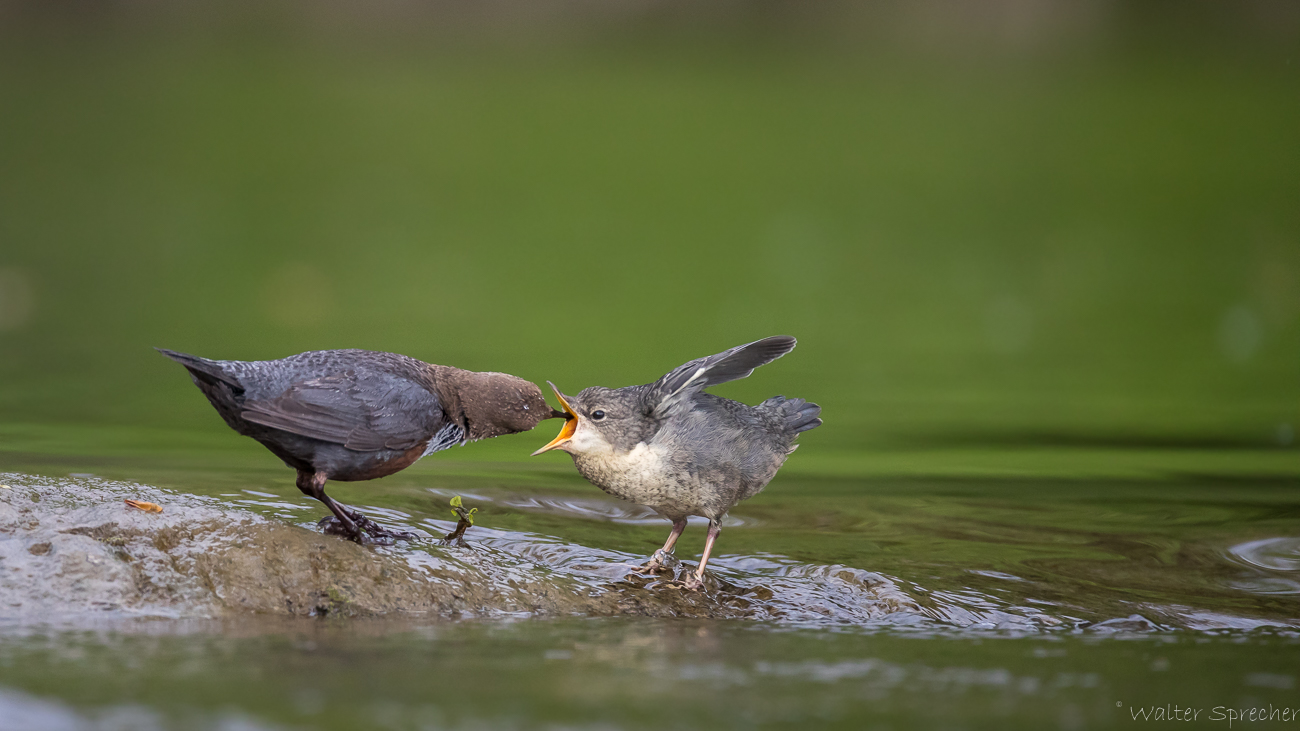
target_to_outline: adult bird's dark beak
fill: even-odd
[[[564,411],[557,411],[555,415],[564,417],[566,421],[556,438],[529,456],[535,456],[558,447],[568,441],[575,434],[578,424],[578,415],[569,405],[567,400],[553,383],[547,381],[548,385],[552,388]]]
[[[569,414],[564,411],[556,409],[552,409],[552,415],[548,418],[562,418],[567,419],[571,418]]]

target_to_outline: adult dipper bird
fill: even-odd
[[[570,398],[551,385],[569,417],[559,435],[533,455],[557,448],[570,453],[580,474],[611,495],[649,507],[672,522],[672,530],[664,546],[640,570],[657,571],[672,550],[690,515],[707,517],[709,525],[703,556],[687,587],[700,588],[708,559],[720,531],[720,520],[734,505],[762,491],[795,448],[798,434],[821,425],[819,405],[778,396],[753,407],[702,392],[710,386],[747,377],[753,370],[790,352],[797,342],[792,336],[774,336],[684,364],[651,384],[614,389],[593,386]]]
[[[355,481],[374,479],[396,473],[428,454],[471,441],[530,430],[543,420],[567,415],[549,407],[537,385],[509,374],[468,371],[424,362],[400,354],[349,349],[308,352],[278,360],[253,362],[212,360],[159,348],[160,353],[184,365],[201,391],[233,430],[260,442],[297,472],[297,488],[327,505],[348,538],[361,543],[363,532],[373,539],[412,538],[413,534],[389,530],[325,495],[326,480]]]

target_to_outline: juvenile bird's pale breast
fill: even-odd
[[[665,453],[661,449],[656,449],[641,441],[631,450],[624,452],[612,449],[575,454],[575,462],[580,472],[592,482],[618,497],[639,502],[638,496],[655,484],[664,480],[667,462]]]
[[[574,455],[575,464],[582,475],[606,492],[619,498],[649,507],[665,515],[678,516],[698,513],[703,507],[700,500],[700,487],[689,480],[684,481],[670,470],[667,450],[662,446],[640,442],[633,449],[623,452],[614,450]]]

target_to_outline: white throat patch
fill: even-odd
[[[593,456],[613,453],[613,446],[606,440],[602,434],[585,419],[579,419],[575,432],[565,445],[570,453],[588,456]]]

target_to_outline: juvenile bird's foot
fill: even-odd
[[[670,587],[693,592],[705,590],[705,583],[692,573],[681,579],[673,579],[663,582],[662,586]]]
[[[651,560],[641,565],[632,568],[630,572],[640,574],[654,574],[669,570],[668,563],[676,561],[672,554],[660,549],[652,556]]]

